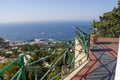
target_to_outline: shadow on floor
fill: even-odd
[[[91,49],[92,52],[105,52],[114,51],[112,49]]]

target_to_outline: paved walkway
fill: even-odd
[[[77,75],[76,73],[76,77],[75,75],[72,80],[114,80],[115,72],[117,58],[118,44],[118,39],[116,38],[99,38],[97,43],[96,44],[92,44],[90,48],[89,55],[91,60],[90,61]]]

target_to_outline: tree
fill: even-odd
[[[120,6],[120,0],[118,2],[118,6]]]
[[[91,25],[91,30],[92,28],[91,34],[96,34],[96,21],[94,19]]]
[[[96,21],[96,27],[99,33],[99,36],[102,37],[119,37],[120,31],[120,0],[118,3],[118,7],[117,8],[115,7],[111,12],[107,12],[105,13],[101,16],[100,16],[99,20],[100,19],[97,23]]]

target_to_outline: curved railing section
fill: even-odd
[[[75,40],[63,42],[61,43],[64,43],[63,47],[59,48],[54,48],[56,47],[52,44],[48,45],[47,47],[43,47],[38,50],[37,50],[30,52],[25,52],[21,55],[15,59],[13,60],[7,65],[2,69],[0,71],[0,80],[6,80],[6,75],[5,71],[6,71],[11,67],[14,65],[17,65],[18,69],[15,74],[13,74],[10,78],[10,80],[43,80],[57,80],[66,79],[69,75],[83,64],[88,60],[89,60],[88,54],[89,48],[89,35],[80,30],[77,26],[76,29],[76,36]],[[79,44],[76,44],[76,39],[78,40]],[[82,48],[79,48],[78,46],[81,45],[82,45]],[[79,49],[76,50],[76,45],[78,47]],[[80,54],[76,54],[76,51],[79,52],[79,53]],[[81,55],[84,51],[85,55]],[[44,52],[44,54],[40,54],[43,52]],[[80,59],[79,56],[80,55],[81,57]]]
[[[86,53],[88,54],[89,53],[90,41],[90,35],[87,33],[86,33],[80,29],[81,28],[76,27],[76,37],[81,45],[85,52]]]

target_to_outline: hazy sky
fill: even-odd
[[[80,20],[91,20],[95,19],[98,20],[99,16],[103,14],[105,12],[111,11],[113,8],[117,6],[117,4],[118,0],[0,0],[0,23],[7,22],[27,22],[50,21],[61,21]]]

